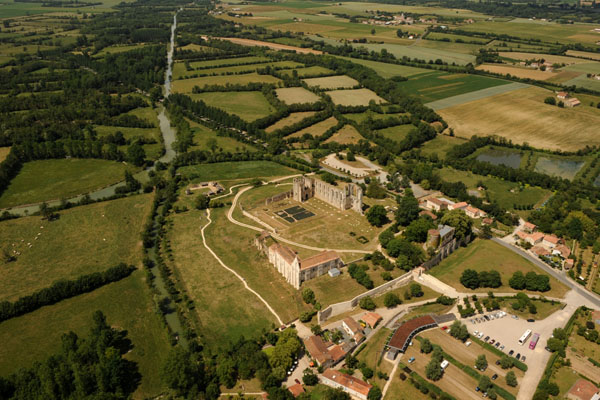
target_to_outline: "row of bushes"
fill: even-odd
[[[493,346],[473,336],[469,339],[477,343],[486,349],[492,352],[498,356],[501,357],[507,355]],[[528,366],[524,363],[520,361],[513,357],[511,357],[513,362],[513,365],[517,368],[524,372],[528,370]]]

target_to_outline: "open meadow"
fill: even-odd
[[[463,292],[487,292],[487,289],[483,288],[473,291],[463,286],[460,282],[460,276],[465,269],[472,269],[479,272],[495,270],[501,274],[502,284],[496,291],[501,292],[510,292],[514,291],[508,286],[508,281],[515,271],[520,271],[525,274],[530,271],[540,274],[544,272],[529,261],[501,245],[489,240],[477,239],[466,247],[460,248],[438,265],[429,271],[431,275]],[[550,275],[550,291],[543,293],[544,296],[563,298],[569,289]],[[537,294],[540,292],[531,292]]]
[[[542,80],[548,80],[557,76],[559,74],[550,70],[544,71],[536,69],[524,67],[501,64],[483,64],[476,67],[476,69],[498,74],[506,75],[509,74],[515,77],[527,79]]]
[[[416,129],[415,125],[409,124],[402,125],[398,125],[382,129],[375,131],[375,133],[381,135],[386,138],[399,142],[401,142],[408,134],[412,130]]]
[[[332,101],[335,105],[352,106],[367,106],[372,101],[378,104],[386,103],[386,100],[380,97],[374,92],[369,89],[363,88],[358,89],[336,90],[325,92],[329,97],[330,95]]]
[[[287,104],[292,104],[313,103],[319,101],[320,97],[316,94],[302,87],[291,87],[287,88],[280,88],[276,89],[276,92],[278,99]]]
[[[344,126],[324,142],[326,143],[335,142],[341,144],[357,144],[360,140],[365,138],[358,132],[354,126],[348,124]]]
[[[16,256],[16,260],[3,266],[3,278],[0,282],[0,300],[14,300],[48,286],[60,279],[74,279],[81,275],[105,270],[121,262],[136,265],[141,261],[141,232],[151,204],[151,195],[147,194],[82,206],[59,212],[60,218],[50,222],[34,216],[0,222],[0,234],[3,248]]]
[[[360,83],[354,79],[345,75],[340,75],[338,76],[330,76],[326,77],[312,78],[304,79],[304,82],[310,87],[316,87],[320,89],[334,89],[351,88],[356,86]]]
[[[290,113],[290,115],[280,120],[266,128],[264,132],[271,133],[275,131],[295,124],[313,115],[317,112],[313,111],[305,111],[303,112],[298,112]]]
[[[305,134],[309,134],[314,137],[318,137],[322,135],[329,129],[337,125],[338,122],[336,118],[332,116],[324,120],[314,124],[308,127],[298,131],[288,136],[291,137],[301,137]]]
[[[594,108],[584,105],[573,108],[561,108],[543,103],[545,98],[554,95],[551,91],[536,87],[530,87],[443,109],[438,111],[458,136],[469,138],[473,135],[497,135],[521,144],[528,143],[534,147],[553,150],[574,151],[589,146],[600,144],[600,138],[597,134],[596,126],[600,123],[600,109]]]
[[[4,161],[10,152],[11,147],[0,147],[0,162]]]
[[[207,92],[189,95],[194,100],[200,100],[211,106],[219,108],[227,112],[238,116],[246,121],[251,122],[266,116],[275,110],[262,93],[258,91],[245,91],[243,92]]]
[[[216,143],[216,151],[233,152],[252,151],[252,146],[227,136],[220,136],[213,130],[203,125],[193,121],[188,120],[193,134],[193,145],[191,146],[191,150],[213,150],[210,146],[213,139]]]
[[[123,163],[97,159],[52,159],[32,161],[25,163],[20,171],[0,197],[0,208],[2,208],[72,197],[92,191],[124,180],[124,172],[129,168]]]

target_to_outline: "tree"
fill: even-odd
[[[378,199],[384,199],[387,195],[387,193],[385,189],[380,185],[376,179],[372,179],[368,185],[367,188],[365,195],[368,197]]]
[[[519,290],[523,290],[525,287],[525,277],[521,271],[516,271],[509,280],[509,285],[512,289]]]
[[[372,309],[373,311],[376,307],[376,305],[371,297],[367,296],[360,299],[359,304],[360,308],[371,311]]]
[[[403,236],[409,241],[413,242],[417,242],[424,243],[427,239],[428,231],[434,227],[434,225],[430,218],[421,217],[414,220],[410,223],[403,233]]]
[[[409,225],[412,221],[418,218],[420,210],[418,200],[414,196],[412,190],[406,188],[404,195],[397,200],[398,208],[396,212],[396,222],[401,225],[405,226]]]
[[[217,148],[218,148],[218,143],[216,139],[216,138],[212,137],[214,138],[209,138],[206,143],[206,146],[214,153]]]
[[[379,205],[375,205],[370,207],[366,214],[366,218],[371,225],[378,227],[382,226],[388,222],[387,212],[383,206]]]
[[[367,398],[367,400],[380,400],[382,397],[382,393],[381,389],[377,386],[373,386],[369,392]]]
[[[412,283],[410,286],[410,292],[412,297],[421,297],[425,294],[424,293],[421,286],[420,285],[416,283]]]
[[[312,289],[308,288],[304,288],[306,289],[303,289],[302,294],[303,299],[306,304],[314,304],[316,300],[315,297],[315,295]]]
[[[461,210],[456,209],[446,213],[441,219],[440,222],[442,224],[448,225],[455,228],[455,237],[460,240],[466,237],[471,234],[472,228],[472,220]]]
[[[506,378],[506,384],[512,387],[516,387],[518,384],[516,376],[514,372],[513,371],[509,371],[506,375],[505,380]]]
[[[556,101],[554,97],[550,96],[548,97],[546,97],[544,101],[545,104],[554,105],[556,105]]]
[[[502,369],[509,369],[513,367],[513,359],[510,357],[504,354],[500,360],[500,365]]]
[[[208,208],[210,203],[210,199],[207,195],[203,194],[199,194],[195,201],[195,207],[199,210],[203,210]]]
[[[325,400],[351,400],[351,398],[349,394],[345,392],[340,389],[336,389],[329,387],[328,387],[323,391],[322,395],[322,399]]]
[[[162,377],[167,386],[175,391],[178,395],[183,396],[187,394],[192,387],[202,381],[204,374],[204,369],[202,363],[198,363],[189,352],[181,347],[174,347],[169,354],[162,369]]]
[[[537,309],[534,303],[532,302],[531,302],[528,307],[529,308],[529,312],[532,314],[536,314],[537,313]]]
[[[476,289],[480,286],[479,281],[479,275],[476,270],[470,269],[465,269],[462,274],[460,278],[460,281],[462,285],[470,289]]]
[[[468,339],[469,335],[468,329],[467,329],[466,325],[462,324],[460,321],[456,320],[457,321],[454,321],[450,328],[450,335],[454,337],[459,340],[464,341]]]
[[[388,308],[391,308],[397,306],[397,305],[402,304],[402,301],[399,297],[399,296],[394,293],[389,292],[391,293],[387,293],[384,297],[384,306]]]
[[[433,349],[433,347],[431,341],[428,339],[426,338],[421,341],[421,346],[420,348],[422,353],[429,354]]]
[[[311,332],[315,335],[320,335],[323,331],[320,325],[316,324],[311,326]]]
[[[317,384],[318,384],[318,377],[311,369],[307,368],[304,372],[303,378],[302,379],[305,385],[309,386],[313,386]]]
[[[549,338],[547,342],[547,348],[552,352],[560,352],[564,350],[564,342],[558,338],[554,337],[555,338]]]
[[[374,375],[374,374],[373,370],[369,367],[365,365],[363,365],[360,369],[360,370],[362,374],[365,379],[369,379],[373,377]]]
[[[443,370],[442,370],[439,362],[436,358],[432,358],[426,367],[426,377],[432,381],[436,381],[442,378],[443,374]]]
[[[127,161],[137,166],[142,166],[145,161],[146,155],[144,150],[137,140],[135,142],[128,146],[127,151]]]
[[[486,392],[492,385],[490,378],[488,376],[482,375],[480,379],[479,378],[479,383],[478,385],[480,389],[484,392]]]
[[[478,370],[483,371],[488,368],[488,363],[486,358],[485,355],[479,355],[476,360],[475,365],[475,366]]]

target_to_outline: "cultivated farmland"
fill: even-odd
[[[364,88],[359,89],[347,90],[335,90],[326,92],[326,94],[330,96],[333,103],[337,105],[352,106],[365,106],[369,104],[372,99],[376,103],[383,103],[387,102],[371,90]]]
[[[207,92],[196,94],[191,94],[190,97],[195,100],[202,100],[208,105],[219,108],[231,114],[236,115],[249,122],[262,118],[270,114],[274,109],[261,92],[255,91],[249,91],[247,92]]]
[[[356,144],[359,140],[363,138],[357,130],[351,125],[346,125],[343,127],[328,139],[324,143],[335,142],[341,144]]]
[[[288,137],[300,137],[305,134],[309,134],[315,137],[321,136],[323,134],[329,129],[335,126],[338,122],[335,117],[331,117],[327,119],[296,132]]]
[[[319,100],[319,96],[312,92],[302,87],[290,87],[288,88],[280,88],[276,89],[277,97],[282,101],[287,104],[313,103]]]
[[[313,87],[317,87],[321,89],[332,89],[351,88],[356,86],[360,83],[354,79],[350,77],[343,75],[333,76],[316,78],[312,78],[304,79],[304,81],[308,86]]]
[[[546,80],[554,77],[557,75],[555,72],[543,71],[531,68],[522,67],[505,65],[493,64],[484,64],[476,67],[476,69],[482,70],[498,74],[506,75],[507,74],[520,78],[532,79],[537,80]]]
[[[316,113],[315,111],[307,111],[305,112],[300,112],[292,113],[288,116],[278,121],[264,130],[268,133],[270,133],[282,128],[292,125],[301,121],[306,118],[310,117]]]
[[[225,86],[228,84],[236,84],[245,85],[251,83],[270,83],[275,84],[281,81],[279,79],[270,75],[260,75],[256,73],[251,73],[247,74],[218,76],[208,76],[196,78],[176,80],[172,82],[172,89],[173,93],[191,93],[195,85],[196,86],[203,87],[209,85],[218,85]]]

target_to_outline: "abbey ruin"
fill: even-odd
[[[312,178],[303,176],[294,178],[292,191],[293,199],[300,202],[304,202],[313,197],[321,200],[341,210],[351,209],[361,214],[363,213],[362,208],[362,188],[353,183],[343,183],[343,186],[337,187],[322,181]]]

